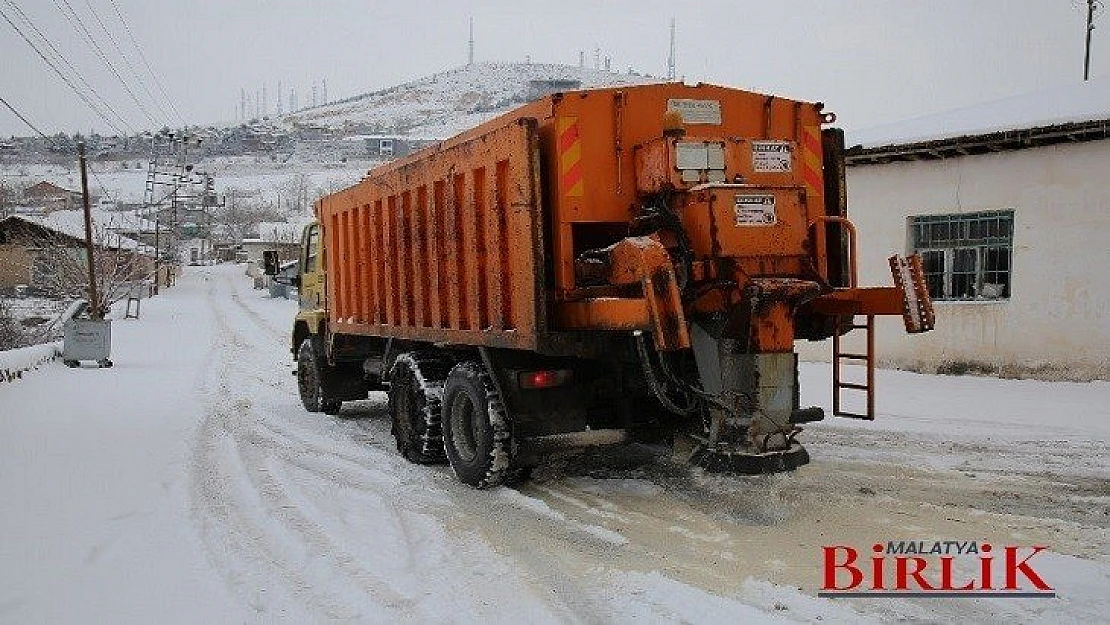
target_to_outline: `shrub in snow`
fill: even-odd
[[[4,351],[0,351],[0,382],[11,382],[22,377],[22,374],[58,357],[62,351],[62,343],[55,342]]]

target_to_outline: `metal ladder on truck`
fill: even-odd
[[[865,348],[863,353],[844,351],[840,332],[833,333],[832,358],[832,383],[833,415],[868,420],[875,420],[875,313],[837,317],[837,328],[844,321],[850,322],[849,330],[865,330]],[[908,258],[896,255],[888,259],[895,284],[902,296],[903,318],[907,332],[913,334],[932,330],[935,321],[933,309],[928,294],[920,258],[916,255]],[[866,398],[866,411],[862,413],[842,410],[842,394],[844,390],[863,392]],[[843,380],[841,365],[845,361],[861,363],[866,367],[865,383]],[[863,317],[865,321],[862,325],[856,321],[858,317]]]
[[[842,340],[839,332],[833,333],[832,362],[832,389],[833,415],[868,420],[875,420],[874,361],[874,325],[875,315],[862,315],[867,321],[862,325],[856,323],[857,315],[850,318],[852,330],[859,329],[865,330],[866,346],[864,353],[846,352],[842,350]],[[841,393],[844,389],[866,392],[866,413],[860,413],[841,410]],[[841,374],[841,363],[844,361],[862,362],[866,368],[866,383],[843,381]],[[842,318],[837,317],[838,327]]]

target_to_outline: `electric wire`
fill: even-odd
[[[6,107],[19,119],[37,134],[53,145],[55,145],[52,139],[40,130],[19,111],[17,109],[1,96],[0,97],[0,102]]]
[[[128,130],[123,130],[120,125],[114,122],[94,103],[90,100],[87,94],[75,86],[71,80],[60,70],[56,64],[47,57],[12,19],[0,7],[0,16],[11,25],[16,32],[80,99],[86,103],[107,125],[120,135],[135,134],[134,129],[124,122],[124,127]]]
[[[136,80],[158,110],[159,114],[167,118],[171,118],[172,116],[151,90],[139,72],[137,71],[121,48],[115,37],[105,24],[89,0],[85,0],[85,3],[88,8],[90,13],[107,36],[109,41],[132,75]]]
[[[134,35],[127,21],[115,0],[109,0],[115,12],[137,52],[141,61],[154,80],[155,84],[158,88],[170,108],[181,122],[182,126],[187,125],[187,122],[176,107],[173,100],[157,72],[153,69],[136,37]]]
[[[61,61],[82,86],[94,95],[100,105],[109,112],[126,127],[130,127],[128,123],[107,101],[104,97],[100,95],[69,60],[35,24],[25,12],[12,0],[4,0],[16,12],[21,19],[49,49],[55,60]]]
[[[161,125],[142,103],[127,82],[111,62],[89,30],[67,0],[53,0],[55,6],[61,11],[63,15],[78,32],[84,36],[85,40],[92,48],[96,54],[120,83],[139,109],[156,128]]]

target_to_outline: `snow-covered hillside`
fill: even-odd
[[[507,63],[476,63],[335,103],[296,112],[281,118],[286,125],[309,124],[336,129],[361,127],[383,131],[408,130],[411,135],[438,138],[445,138],[530,100],[530,81],[577,81],[581,88],[660,82],[664,79],[632,74],[621,74],[587,68],[562,65]]]

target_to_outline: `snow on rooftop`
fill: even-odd
[[[912,143],[1050,126],[1062,124],[1110,119],[1110,77],[1103,77],[1087,82],[1046,89],[885,125],[847,132],[846,142],[849,147],[859,145],[864,148]]]
[[[83,211],[73,210],[63,210],[52,212],[44,216],[19,215],[18,218],[44,227],[77,239],[85,240],[85,228]],[[148,246],[130,238],[113,233],[108,242],[110,247],[119,249],[137,251],[147,254],[152,254],[153,250]],[[103,227],[110,230],[117,227],[125,227],[115,219],[116,214],[99,211],[93,211],[93,219],[94,227]]]

